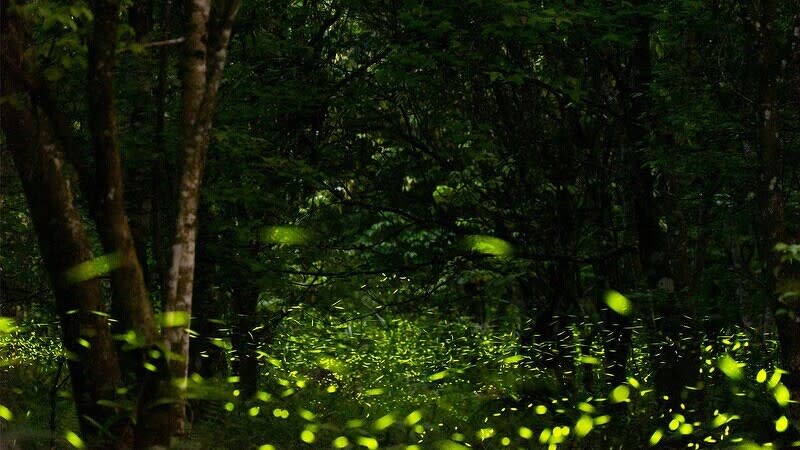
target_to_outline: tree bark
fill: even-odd
[[[763,262],[763,273],[767,297],[776,320],[782,360],[789,373],[784,380],[793,401],[800,401],[800,307],[793,302],[783,303],[778,300],[778,291],[783,284],[797,277],[797,269],[790,264],[781,265],[781,256],[774,247],[787,239],[784,209],[786,200],[783,187],[784,179],[784,151],[780,135],[780,107],[778,97],[778,79],[782,71],[775,34],[777,7],[777,0],[761,0],[759,13],[754,14],[754,28],[758,45],[758,80],[757,105],[760,178],[759,182],[760,238],[759,249]],[[794,403],[790,409],[793,420],[800,420],[800,408]],[[793,39],[800,39],[800,31],[793,30]]]
[[[690,309],[676,308],[679,300],[688,300],[682,294],[675,292],[674,279],[684,269],[678,264],[670,264],[670,239],[660,223],[660,218],[670,214],[677,217],[680,213],[677,203],[671,204],[665,196],[655,197],[657,182],[653,169],[646,162],[645,151],[649,145],[652,101],[649,91],[652,81],[651,18],[639,11],[633,23],[637,30],[626,79],[623,85],[627,96],[626,133],[630,150],[628,162],[631,175],[630,190],[634,226],[638,239],[639,261],[656,309],[669,309],[669,314],[655,314],[664,318],[655,324],[655,332],[663,337],[664,344],[652,349],[652,354],[660,354],[653,378],[659,398],[665,398],[665,404],[671,407],[680,404],[685,393],[685,386],[692,385],[697,372],[696,365],[698,347],[686,346],[681,334],[684,329],[680,324],[688,318],[692,320]],[[676,192],[678,180],[665,172],[663,189]],[[662,279],[673,286],[665,292],[657,289]],[[648,3],[644,0],[634,3],[641,8]],[[678,260],[686,260],[685,255],[675,255]],[[676,315],[676,309],[683,312]]]
[[[113,76],[120,6],[117,0],[96,0],[91,4],[94,17],[92,29],[88,41],[88,68],[89,126],[94,157],[97,188],[97,213],[95,218],[100,239],[106,252],[117,254],[120,266],[111,272],[112,302],[112,314],[118,321],[120,331],[134,331],[142,340],[143,345],[121,356],[121,362],[142,384],[137,406],[137,445],[169,445],[170,429],[158,420],[159,407],[153,404],[168,392],[165,381],[168,376],[166,365],[158,361],[167,357],[158,348],[159,335],[155,324],[144,277],[124,205],[123,177],[118,124],[114,99]],[[152,374],[142,370],[142,364],[151,352],[159,354],[155,361],[158,373]]]
[[[157,366],[155,375],[142,370],[143,358],[159,349],[162,341],[154,321],[146,285],[123,201],[123,177],[113,78],[120,7],[119,0],[92,0],[91,7],[94,16],[88,38],[87,96],[91,148],[94,158],[94,172],[72,139],[69,122],[59,110],[45,79],[35,74],[34,63],[27,67],[24,55],[25,30],[21,20],[10,14],[10,0],[2,0],[2,63],[12,76],[2,76],[2,95],[13,100],[2,102],[3,128],[30,206],[45,263],[53,284],[66,347],[75,357],[69,362],[83,435],[92,448],[168,447],[172,435],[184,433],[183,392],[178,389],[176,407],[159,405],[161,399],[176,392],[172,387],[185,383],[188,354],[188,335],[184,324],[167,328],[164,337],[168,351],[148,360]],[[238,1],[233,0],[215,3],[213,12],[209,0],[193,0],[191,9],[189,52],[186,75],[181,187],[178,220],[166,309],[190,313],[197,207],[203,165],[216,99]],[[122,330],[136,332],[144,346],[119,359],[103,310],[104,302],[97,275],[71,280],[64,273],[79,264],[93,265],[89,239],[83,229],[68,180],[62,170],[65,155],[77,171],[105,252],[113,256],[113,266],[104,268],[110,273],[112,289],[111,309]],[[125,408],[102,406],[100,400],[113,401],[126,369],[136,374],[138,397],[132,408],[137,417],[136,431]],[[101,436],[96,424],[107,427],[118,440],[113,442]],[[177,355],[167,365],[165,356]],[[170,372],[179,383],[170,383]],[[205,52],[206,40],[211,51]]]
[[[213,14],[210,0],[192,0],[189,9],[187,28],[185,64],[183,80],[182,147],[179,158],[182,171],[179,186],[179,204],[169,277],[166,304],[166,311],[191,314],[195,259],[195,247],[198,223],[197,218],[204,165],[209,145],[209,134],[219,86],[226,59],[233,24],[239,5],[239,0],[232,0],[215,3]],[[180,387],[188,374],[189,350],[189,335],[185,326],[165,327],[165,337],[170,353],[181,356],[170,361],[170,369],[179,387],[177,391],[178,401],[173,409],[171,423],[173,434],[182,435],[185,431],[185,393]]]
[[[25,87],[11,77],[2,76],[2,95],[17,98],[19,103],[3,102],[0,111],[7,146],[21,179],[39,241],[40,250],[55,296],[63,343],[70,356],[69,367],[82,436],[90,448],[132,448],[133,428],[127,414],[122,408],[102,406],[97,402],[117,400],[116,388],[121,386],[121,373],[107,320],[104,313],[103,295],[97,277],[79,281],[69,279],[65,274],[68,270],[93,259],[90,241],[81,223],[80,215],[74,204],[71,187],[62,170],[64,158],[47,116],[40,114],[27,95]],[[6,14],[2,21],[3,42],[0,50],[6,58],[4,64],[14,63],[19,71],[24,72],[24,58],[21,43],[25,32]],[[8,11],[8,1],[3,1],[3,10]],[[98,424],[108,426],[107,430],[97,429]],[[110,431],[113,438],[108,436],[104,431]]]
[[[116,252],[120,258],[120,267],[112,272],[112,312],[126,330],[133,330],[142,335],[147,346],[155,343],[157,334],[142,271],[123,202],[123,181],[120,146],[112,80],[116,46],[119,9],[119,2],[112,0],[97,0],[92,3],[94,17],[93,26],[88,43],[88,80],[87,91],[89,95],[89,125],[96,169],[98,212],[96,219],[101,240],[105,251],[109,253]]]

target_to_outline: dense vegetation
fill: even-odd
[[[260,450],[294,448],[800,448],[800,3],[793,0],[512,1],[508,0],[252,0],[130,1],[2,0],[0,123],[0,448],[256,448]]]

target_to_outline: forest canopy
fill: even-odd
[[[453,449],[474,448],[800,448],[800,2],[792,0],[635,0],[631,1],[365,0],[0,0],[0,449],[326,448]]]

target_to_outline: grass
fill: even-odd
[[[772,358],[776,353],[774,339],[760,339],[757,346],[741,329],[720,336],[695,336],[681,345],[693,347],[700,359],[694,385],[686,387],[680,402],[667,402],[653,387],[654,374],[659,364],[658,338],[643,321],[634,321],[633,351],[628,364],[628,381],[618,386],[609,385],[602,369],[605,358],[601,341],[581,349],[579,328],[573,330],[574,339],[555,356],[547,342],[532,349],[520,349],[513,326],[478,327],[466,319],[446,320],[434,312],[411,319],[401,318],[338,324],[335,316],[313,321],[286,320],[272,346],[259,349],[261,364],[261,389],[255,399],[240,399],[233,378],[202,379],[195,376],[190,384],[192,429],[179,448],[423,448],[589,448],[728,448],[783,448],[798,445],[795,426],[788,421],[780,370]],[[0,337],[0,352],[3,362],[2,402],[15,416],[2,422],[6,448],[49,448],[50,392],[61,355],[52,331],[28,324]],[[59,448],[71,448],[64,435],[77,429],[67,382],[57,389],[54,432]]]

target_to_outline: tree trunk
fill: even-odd
[[[94,22],[88,43],[88,60],[89,125],[96,167],[98,213],[96,218],[101,241],[106,252],[117,254],[120,259],[120,267],[112,272],[112,311],[116,319],[120,321],[124,330],[133,330],[142,335],[147,346],[155,344],[157,334],[141,267],[123,203],[123,181],[120,146],[112,80],[114,67],[119,9],[119,2],[98,0],[93,3]]]
[[[82,264],[92,264],[91,244],[81,223],[80,215],[74,205],[72,191],[62,170],[63,160],[59,144],[48,124],[48,118],[37,111],[28,100],[18,81],[8,76],[2,76],[2,96],[16,95],[23,98],[22,105],[13,106],[10,102],[2,102],[2,126],[8,148],[21,179],[39,241],[42,257],[54,291],[64,347],[73,357],[69,359],[69,367],[82,436],[90,448],[132,448],[132,423],[123,409],[98,405],[101,400],[114,402],[117,398],[116,388],[121,386],[121,374],[104,309],[102,291],[97,278],[68,277],[68,271]],[[2,23],[4,64],[16,63],[19,70],[24,71],[20,40],[22,32],[6,15]],[[115,441],[103,434],[96,424],[108,424]],[[7,1],[2,8],[7,11]]]
[[[646,163],[644,150],[648,147],[651,100],[649,91],[652,80],[652,56],[650,47],[651,29],[651,19],[641,13],[636,17],[634,25],[637,29],[624,89],[627,96],[626,133],[631,149],[628,162],[632,176],[629,188],[632,196],[633,219],[638,240],[640,264],[656,308],[668,309],[670,314],[656,314],[663,318],[656,325],[654,331],[663,337],[664,344],[650,350],[652,354],[659,354],[653,379],[659,398],[667,397],[665,401],[668,406],[678,406],[685,391],[684,387],[691,384],[697,372],[694,363],[697,358],[696,349],[685,347],[682,337],[684,314],[676,314],[676,303],[681,296],[675,294],[674,273],[683,269],[670,264],[670,239],[659,222],[661,217],[669,213],[678,214],[677,207],[671,208],[664,196],[655,198],[656,178],[651,167]],[[657,290],[662,280],[671,287],[661,291]],[[636,3],[638,7],[647,3],[643,0]],[[663,178],[670,179],[669,173]]]
[[[153,316],[145,281],[123,201],[123,178],[113,78],[120,7],[118,0],[92,0],[93,19],[88,37],[87,97],[91,148],[94,155],[94,172],[71,136],[71,122],[61,113],[45,79],[39,76],[34,62],[24,60],[25,29],[13,14],[9,0],[2,0],[2,53],[4,69],[9,68],[2,78],[2,96],[18,100],[2,102],[2,127],[25,190],[40,243],[42,255],[54,287],[65,347],[76,356],[69,362],[83,435],[92,448],[168,447],[172,435],[183,433],[183,391],[178,388],[176,408],[158,405],[185,381],[188,356],[186,322],[167,328],[165,337],[169,352],[179,355],[167,364]],[[192,4],[185,96],[186,104],[178,224],[167,304],[168,310],[190,314],[197,207],[202,170],[217,93],[238,1],[216,2],[212,12],[209,0],[195,0]],[[103,264],[92,260],[90,242],[83,229],[68,180],[61,170],[65,156],[78,172],[82,192],[86,197],[107,258]],[[111,309],[122,331],[134,331],[143,344],[120,360],[112,341],[97,276],[108,272],[111,278],[112,294]],[[126,369],[137,375],[133,392],[140,392],[132,407],[138,421],[134,434],[130,414],[121,407],[101,406],[113,401]],[[111,443],[94,428],[98,424],[107,424],[120,442]],[[145,361],[157,366],[154,375],[141,369]],[[204,42],[209,42],[210,53],[206,54]],[[170,382],[170,371],[179,383]]]
[[[182,171],[178,191],[179,199],[166,302],[166,311],[191,315],[195,260],[195,248],[198,222],[197,218],[203,172],[209,144],[209,136],[219,85],[224,67],[234,19],[238,10],[239,0],[232,0],[215,3],[213,14],[210,0],[193,0],[189,7],[186,42],[185,65],[183,79],[182,148],[179,158]],[[185,393],[182,387],[188,374],[189,350],[189,337],[186,323],[179,326],[165,327],[165,337],[169,351],[181,357],[170,360],[170,369],[178,387],[175,393],[177,398],[170,422],[174,435],[185,434]]]
[[[778,291],[786,283],[791,283],[797,276],[796,262],[781,267],[781,256],[775,247],[787,239],[784,219],[785,195],[783,191],[784,173],[783,163],[784,153],[780,133],[780,111],[777,89],[777,78],[781,76],[781,66],[774,29],[777,10],[776,0],[761,0],[759,13],[754,15],[754,28],[758,44],[758,72],[759,78],[757,98],[759,157],[760,174],[759,183],[760,236],[759,249],[762,258],[766,290],[776,321],[782,359],[789,374],[783,379],[793,401],[800,401],[800,306],[791,300],[785,303],[777,300]],[[800,420],[800,407],[795,402],[790,409],[793,420]],[[793,35],[795,50],[800,32],[794,31],[798,36]]]
[[[92,5],[94,17],[92,30],[88,42],[88,66],[89,122],[93,152],[95,156],[98,207],[96,217],[98,232],[105,251],[116,255],[119,259],[119,267],[111,272],[112,300],[112,313],[119,322],[121,331],[133,331],[142,338],[143,346],[121,356],[121,361],[142,383],[142,395],[137,406],[137,445],[165,445],[169,443],[170,431],[158,418],[156,402],[164,396],[168,373],[162,361],[165,357],[156,346],[159,339],[153,316],[145,281],[128,220],[124,207],[123,177],[120,150],[120,144],[112,80],[115,60],[116,40],[119,17],[119,3],[114,0],[96,0]],[[157,374],[151,374],[141,369],[147,355],[155,351],[159,355],[156,359]]]

